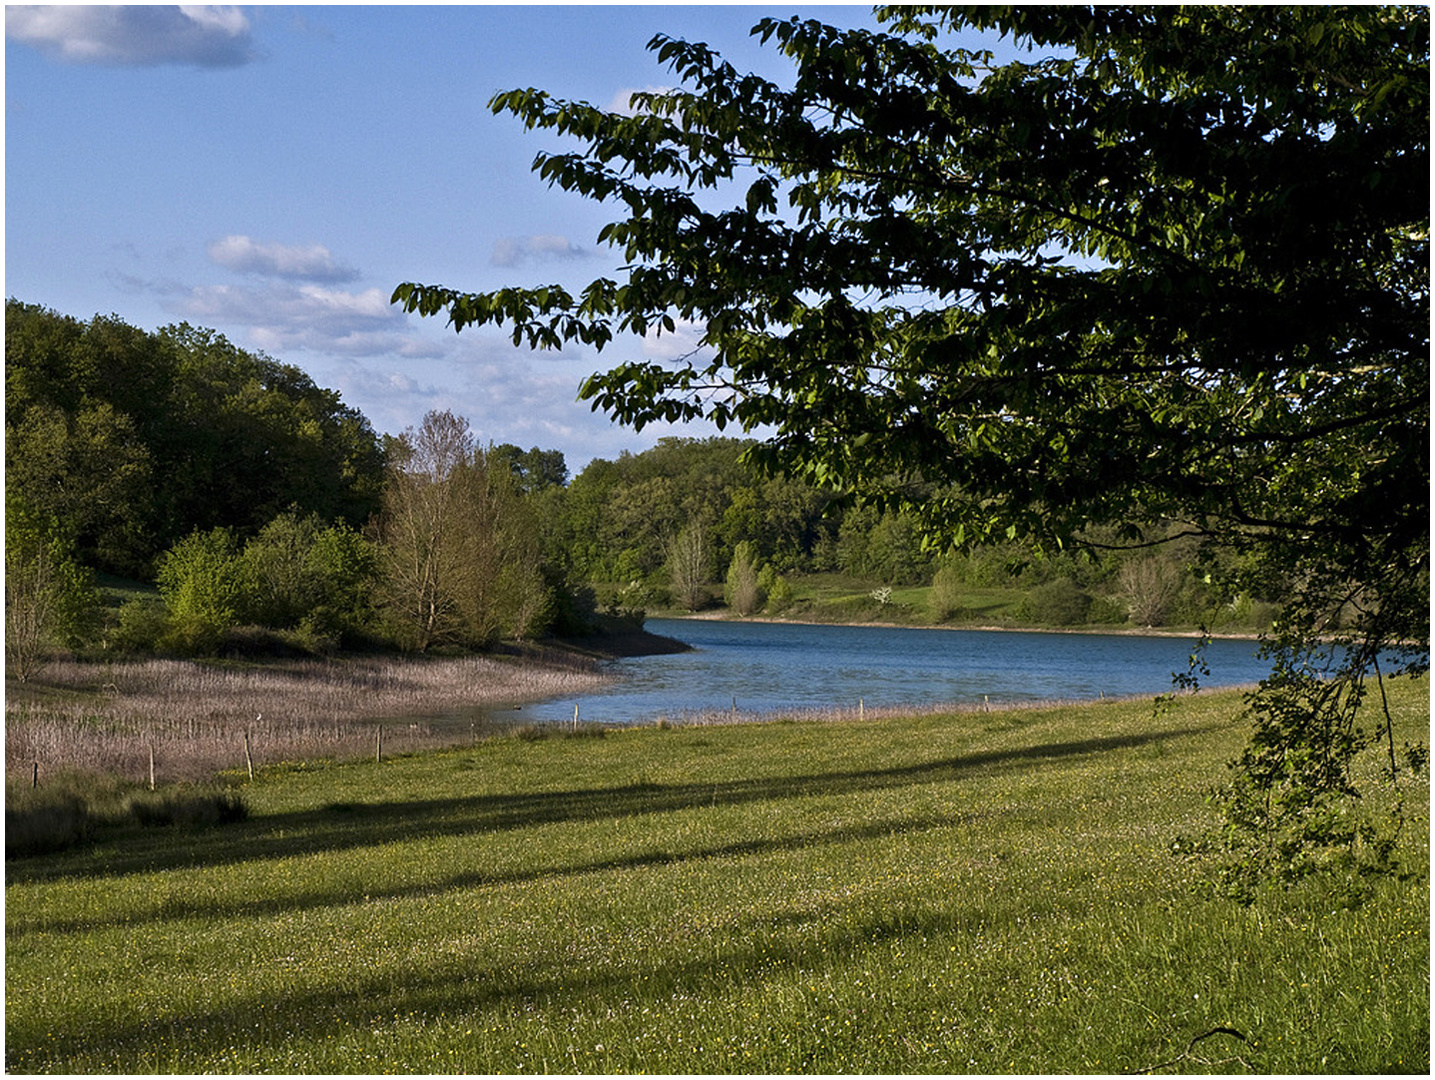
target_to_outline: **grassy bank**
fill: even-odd
[[[1428,787],[1411,792],[1419,811],[1409,852],[1417,877],[1382,881],[1362,907],[1346,909],[1320,884],[1239,907],[1193,889],[1200,867],[1170,853],[1171,840],[1210,824],[1205,794],[1246,739],[1238,693],[1200,694],[1154,720],[1150,701],[816,723],[632,729],[597,738],[496,739],[468,748],[374,762],[262,768],[252,784],[235,775],[251,814],[226,827],[133,831],[67,855],[12,861],[7,868],[7,1066],[11,1071],[557,1072],[1037,1072],[1096,1071],[1422,1072],[1429,1070]],[[1398,683],[1399,738],[1428,739],[1428,687]]]
[[[1082,631],[1109,633],[1147,633],[1152,629],[1132,622],[1109,604],[1090,605],[1089,614],[1105,613],[1106,618],[1095,621],[1055,617],[1061,612],[1052,605],[1033,600],[1039,590],[1018,585],[953,585],[946,591],[941,613],[933,609],[933,585],[884,586],[882,582],[838,573],[791,574],[787,582],[789,589],[781,602],[769,602],[757,618],[825,624],[876,624],[919,627],[980,628]],[[1257,605],[1240,614],[1225,608],[1206,613],[1206,628],[1220,635],[1255,636],[1270,629],[1270,605]],[[693,613],[686,609],[649,603],[645,609],[651,617],[690,617]],[[1202,628],[1195,622],[1173,621],[1161,624],[1158,632],[1194,634]],[[703,618],[739,618],[716,600],[700,613]],[[614,585],[594,585],[603,596],[614,596]]]

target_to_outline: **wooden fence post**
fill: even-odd
[[[377,764],[381,759],[383,730],[381,723],[376,730],[376,739],[375,760]]]
[[[254,777],[249,731],[246,729],[244,732],[244,748],[249,780],[252,781]]]

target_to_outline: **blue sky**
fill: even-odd
[[[789,62],[747,37],[759,17],[800,15],[842,25],[877,26],[868,6],[360,6],[176,8],[7,7],[5,146],[5,295],[82,318],[112,313],[145,330],[181,321],[219,330],[237,344],[299,366],[364,413],[378,430],[398,433],[435,408],[466,416],[481,440],[562,450],[575,473],[591,458],[644,449],[664,434],[709,435],[703,427],[621,429],[575,398],[582,377],[627,358],[664,356],[671,342],[621,341],[604,350],[532,354],[491,329],[452,333],[438,320],[403,315],[387,303],[394,286],[405,279],[469,289],[558,282],[576,289],[619,263],[594,237],[618,211],[548,187],[528,171],[537,150],[559,143],[485,107],[497,90],[531,85],[607,106],[632,90],[670,85],[670,76],[644,47],[655,32],[710,43],[739,68],[781,79]]]

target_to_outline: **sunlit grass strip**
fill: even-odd
[[[240,666],[173,660],[154,660],[106,665],[65,662],[43,672],[44,696],[29,695],[6,703],[6,774],[11,781],[28,779],[36,763],[46,776],[67,772],[101,773],[139,781],[146,779],[152,749],[163,781],[197,780],[244,763],[244,738],[247,731],[252,752],[263,763],[324,757],[357,757],[375,753],[374,721],[403,717],[386,731],[386,747],[395,754],[460,742],[463,732],[424,723],[423,718],[589,691],[609,680],[589,664],[558,661],[516,663],[490,656],[402,661],[386,658],[280,662]]]
[[[1212,824],[1204,796],[1247,737],[1236,693],[1186,697],[1157,719],[1148,702],[909,717],[846,725],[803,723],[631,729],[600,739],[500,740],[432,755],[267,772],[244,789],[253,817],[219,832],[140,836],[72,855],[10,864],[7,888],[7,1066],[13,1071],[881,1073],[1126,1072],[1180,1059],[1175,1072],[1426,1072],[1429,1062],[1428,783],[1412,784],[1411,880],[1385,880],[1353,911],[1319,883],[1242,908],[1196,891],[1200,867],[1169,852],[1170,839]],[[1398,739],[1429,738],[1425,684],[1397,687]]]
[[[1097,707],[1141,700],[1150,701],[1150,696],[1134,696],[1103,698],[1098,703],[1053,699],[1038,702],[1020,701],[933,703],[897,705],[867,705],[859,699],[858,704],[795,707],[753,711],[741,709],[735,698],[730,708],[681,709],[657,715],[651,722],[660,728],[769,723],[815,723],[836,724],[938,716],[953,717],[971,714],[988,714],[1088,704]]]

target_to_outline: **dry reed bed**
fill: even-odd
[[[101,665],[64,662],[46,669],[40,682],[44,695],[6,696],[6,771],[9,782],[68,771],[113,775],[146,782],[152,753],[157,781],[196,781],[245,764],[245,738],[255,765],[316,758],[353,758],[376,752],[376,727],[384,720],[383,751],[397,753],[439,747],[470,736],[467,730],[421,721],[471,710],[586,692],[608,681],[592,663],[550,656],[521,663],[489,657],[411,660],[384,658],[281,662],[241,667],[217,666],[173,659]]]

